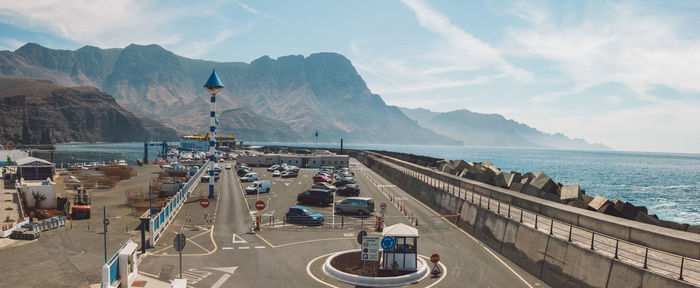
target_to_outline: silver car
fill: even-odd
[[[337,214],[341,214],[346,213],[356,214],[359,216],[363,216],[371,214],[374,210],[374,202],[372,198],[366,197],[349,197],[341,201],[335,202],[335,210]]]

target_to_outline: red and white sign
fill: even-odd
[[[380,206],[381,210],[385,210],[387,206],[386,203],[381,203]]]
[[[255,208],[260,211],[263,211],[261,210],[265,209],[266,205],[264,201],[260,200],[258,200],[255,204]]]
[[[105,225],[109,225],[110,222],[109,219],[105,219],[105,221],[104,219]]]
[[[432,254],[430,258],[430,261],[433,263],[437,263],[440,259],[439,255],[437,254]]]
[[[208,207],[210,203],[208,199],[204,198],[200,200],[200,204],[202,208],[206,208]]]

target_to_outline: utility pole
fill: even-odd
[[[104,259],[106,265],[107,263],[107,241],[106,237],[107,231],[106,209],[106,206],[103,206],[103,228],[104,234],[103,232],[104,238]]]

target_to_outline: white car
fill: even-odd
[[[279,177],[281,174],[279,170],[275,170],[272,174],[273,177]]]
[[[225,165],[225,167],[226,170],[231,170],[232,168],[233,167],[229,164]]]

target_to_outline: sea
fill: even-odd
[[[346,149],[365,149],[393,151],[453,160],[459,159],[475,162],[489,162],[504,171],[530,172],[543,171],[554,180],[566,185],[578,184],[591,196],[599,195],[612,199],[618,198],[638,206],[646,206],[651,214],[657,214],[661,219],[696,225],[700,224],[700,154],[687,154],[608,151],[583,151],[515,148],[415,145],[344,144]],[[133,165],[138,159],[143,157],[144,147],[142,141],[132,143],[91,143],[57,144],[54,159],[58,167],[74,163],[112,161],[122,159]],[[340,148],[338,143],[328,143],[310,144],[257,142],[245,144],[256,145],[284,145],[304,147],[320,147]],[[161,147],[153,146],[149,148],[149,159],[153,161]]]

